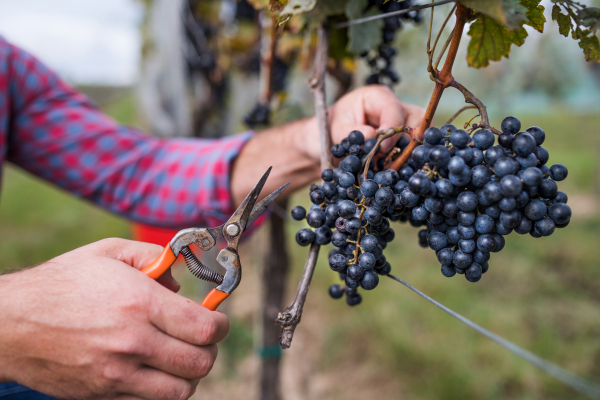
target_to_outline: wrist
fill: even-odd
[[[290,130],[293,136],[294,145],[302,155],[316,165],[320,165],[320,141],[317,121],[315,117],[311,117],[297,122],[297,126]]]

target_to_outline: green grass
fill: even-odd
[[[596,380],[600,375],[600,245],[600,215],[576,213],[569,227],[548,238],[536,240],[514,234],[509,237],[504,251],[492,257],[490,270],[478,284],[470,284],[461,275],[450,279],[442,277],[433,252],[417,246],[417,230],[409,226],[394,226],[398,238],[384,251],[396,274],[439,301],[494,332],[571,371]],[[328,300],[326,288],[337,279],[327,267],[325,248],[313,281],[308,304],[320,304],[305,311],[322,315],[323,326],[318,328],[324,342],[318,365],[319,372],[334,372],[340,367],[361,363],[369,367],[378,378],[402,382],[405,399],[582,399],[575,392],[486,339],[392,280],[383,278],[377,290],[365,294],[362,306],[350,309],[341,301]],[[38,263],[82,245],[107,237],[129,237],[129,222],[103,211],[9,165],[4,171],[2,201],[0,205],[0,249],[5,259],[0,269],[14,268]],[[551,163],[560,162],[569,167],[569,178],[558,185],[576,202],[576,197],[598,192],[597,166],[599,116],[558,115],[522,117],[524,126],[541,125],[547,132],[546,146],[551,154]],[[251,321],[232,318],[232,331],[221,353],[226,360],[225,374],[231,374],[236,364],[251,353],[252,337]],[[296,226],[289,226],[290,247],[293,253],[294,269],[290,278],[290,292],[295,289],[307,250],[292,244]],[[127,97],[107,110],[124,122],[133,123],[134,102]],[[294,200],[307,202],[303,191]]]

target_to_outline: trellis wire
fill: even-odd
[[[552,376],[581,393],[595,400],[600,400],[600,386],[596,384],[569,372],[556,365],[551,363],[478,325],[428,296],[405,281],[389,273],[388,277],[402,284],[425,299],[473,329],[520,357]]]
[[[333,27],[336,29],[344,28],[350,26],[364,23],[379,19],[406,14],[410,12],[433,7],[457,1],[455,0],[441,0],[436,2],[417,6],[402,10],[365,17],[347,21],[337,24]]]

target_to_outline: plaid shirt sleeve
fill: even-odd
[[[218,140],[184,139],[165,140],[149,136],[133,128],[120,125],[102,113],[83,95],[75,91],[34,57],[0,38],[0,120],[8,114],[8,121],[0,125],[0,132],[4,137],[4,157],[9,161],[38,176],[120,215],[142,223],[163,227],[178,228],[192,226],[215,226],[225,221],[233,211],[229,187],[232,162],[253,133],[247,133]]]

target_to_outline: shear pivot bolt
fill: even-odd
[[[211,242],[207,239],[203,239],[201,243],[203,247],[204,246],[205,247],[209,245],[210,243]]]
[[[239,232],[239,228],[237,225],[231,224],[226,227],[227,234],[231,236],[236,236]]]

